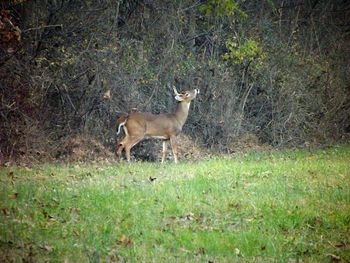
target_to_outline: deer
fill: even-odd
[[[127,161],[130,162],[130,152],[133,147],[145,138],[154,138],[163,140],[162,159],[161,163],[164,163],[167,149],[167,145],[170,140],[174,161],[176,163],[178,163],[177,152],[177,137],[181,132],[184,125],[187,119],[189,112],[191,101],[194,100],[199,93],[199,89],[195,89],[190,91],[186,91],[178,92],[175,86],[172,87],[175,94],[175,99],[178,103],[175,112],[169,113],[154,114],[147,112],[140,112],[135,110],[123,115],[117,119],[118,130],[117,135],[121,132],[121,129],[123,129],[125,136],[116,146],[116,155],[120,160],[124,149]]]

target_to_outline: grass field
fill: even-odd
[[[43,165],[30,168],[16,167],[0,168],[0,262],[219,262],[296,262],[300,260],[304,262],[350,262],[350,146],[340,146],[308,153],[300,150],[270,153],[253,153],[232,158],[217,158],[192,162],[184,162],[176,165],[171,162],[161,165],[160,163]]]

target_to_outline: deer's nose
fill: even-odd
[[[200,91],[199,89],[195,89],[197,95],[198,93],[199,95]]]

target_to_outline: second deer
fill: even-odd
[[[164,162],[167,148],[167,143],[170,141],[175,163],[178,163],[177,152],[177,137],[180,133],[187,119],[191,101],[196,98],[197,94],[199,94],[199,89],[195,89],[191,91],[178,92],[174,86],[175,99],[179,102],[178,103],[175,113],[155,114],[144,112],[131,112],[121,117],[117,120],[118,130],[118,135],[122,127],[126,136],[121,141],[117,143],[116,150],[116,154],[120,159],[122,156],[122,151],[125,150],[127,161],[130,162],[130,149],[145,138],[157,138],[163,140],[162,162]]]

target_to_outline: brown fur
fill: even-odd
[[[175,162],[177,162],[177,149],[176,138],[180,133],[187,118],[191,101],[194,99],[199,92],[199,90],[188,91],[179,93],[174,88],[175,94],[175,99],[179,101],[175,113],[159,114],[156,115],[151,113],[133,111],[126,115],[119,117],[117,121],[119,129],[123,127],[126,136],[117,144],[116,151],[117,156],[121,158],[123,149],[125,151],[127,160],[130,161],[130,149],[146,137],[163,139],[163,151],[162,162],[164,162],[167,142],[170,141],[171,144]]]

